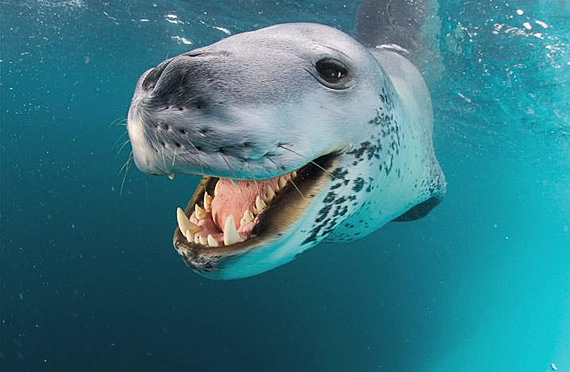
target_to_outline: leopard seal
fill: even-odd
[[[174,246],[185,262],[198,273],[212,279],[236,279],[258,274],[284,264],[323,241],[346,242],[364,237],[391,221],[407,221],[423,217],[440,202],[446,191],[445,177],[435,155],[432,138],[432,110],[429,93],[421,74],[403,54],[389,47],[368,48],[352,37],[336,29],[321,24],[292,23],[276,25],[231,36],[213,44],[166,60],[143,74],[138,81],[129,111],[127,127],[136,165],[141,171],[155,175],[200,174],[203,178],[185,209],[178,208]]]

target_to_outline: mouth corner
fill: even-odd
[[[278,241],[286,238],[284,232],[301,219],[316,196],[320,195],[328,182],[335,177],[332,171],[341,153],[330,153],[319,157],[294,171],[269,179],[244,179],[234,180],[212,176],[203,177],[184,211],[180,207],[177,211],[178,225],[174,232],[173,241],[174,247],[188,266],[199,273],[209,277],[230,261],[252,250],[268,247]],[[239,219],[233,218],[237,214]]]

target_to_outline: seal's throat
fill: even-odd
[[[184,211],[178,207],[177,214],[178,225],[174,235],[174,244],[177,249],[224,251],[239,251],[249,249],[275,239],[303,215],[311,202],[323,189],[328,180],[334,176],[332,172],[334,161],[340,154],[329,154],[320,157],[297,170],[269,179],[233,179],[204,176]]]

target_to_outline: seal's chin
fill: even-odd
[[[292,172],[268,179],[241,179],[237,180],[207,176],[202,179],[185,210],[178,208],[177,213],[178,226],[174,234],[174,246],[189,266],[201,273],[206,273],[220,268],[222,261],[252,250],[266,248],[285,237],[285,232],[303,217],[315,197],[321,194],[329,180],[334,176],[331,172],[339,153],[334,153],[322,156]]]

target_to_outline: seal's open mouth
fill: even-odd
[[[184,257],[188,255],[181,251],[209,251],[217,254],[240,251],[251,248],[269,240],[279,237],[283,231],[302,216],[308,205],[331,177],[331,171],[334,161],[338,154],[329,154],[320,157],[295,171],[272,178],[260,180],[252,179],[241,179],[237,180],[207,176],[203,178],[185,210],[178,208],[177,213],[178,226],[174,235],[174,245]]]

